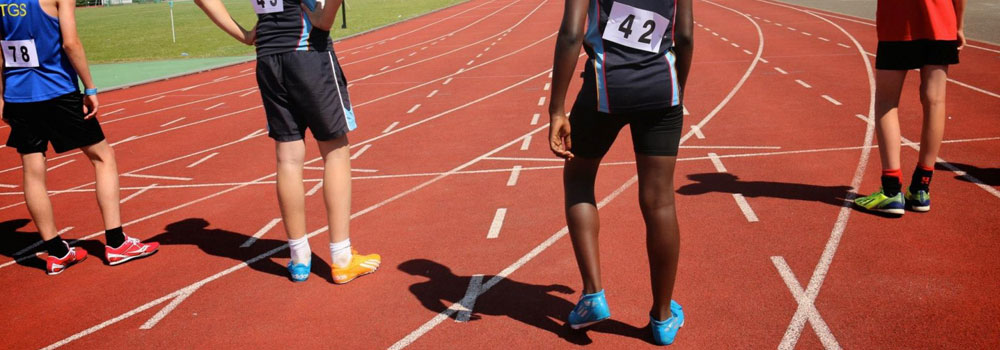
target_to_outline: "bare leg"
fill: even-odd
[[[565,208],[568,228],[583,281],[584,288],[583,293],[588,294],[595,293],[602,290],[599,253],[599,233],[600,223],[594,193],[594,188],[597,171],[601,160],[577,157],[566,162],[564,169]]]
[[[923,107],[923,121],[920,145],[919,164],[928,167],[933,167],[936,161],[943,137],[945,125],[946,113],[945,103],[948,66],[924,66],[921,70],[921,83],[920,94]]]
[[[96,144],[79,148],[90,160],[95,169],[96,190],[97,200],[101,211],[105,229],[111,229],[121,227],[120,208],[120,193],[118,172],[114,152],[111,146],[106,141],[102,141]]]
[[[285,229],[289,239],[298,239],[304,237],[306,233],[306,220],[303,181],[303,168],[305,153],[305,144],[303,140],[286,142],[276,142],[277,170],[277,189],[279,205]]]
[[[43,240],[49,240],[57,236],[57,228],[54,219],[53,209],[47,192],[46,181],[46,159],[43,153],[21,154],[23,169],[23,180],[25,199],[29,212]]]
[[[876,133],[883,170],[896,169],[901,169],[900,155],[901,139],[898,115],[898,106],[902,87],[907,71],[887,70],[876,70],[875,120],[876,126]]]
[[[331,232],[330,239],[332,243],[341,242],[349,238],[351,207],[351,178],[350,149],[347,135],[336,139],[327,141],[319,141],[319,149],[324,161],[324,185],[323,189],[329,227]]]
[[[676,275],[679,253],[680,238],[675,206],[673,179],[676,157],[672,156],[654,156],[636,155],[640,197],[640,206],[646,226],[647,253],[649,258],[653,301],[651,315],[661,321],[671,317],[670,304]]]

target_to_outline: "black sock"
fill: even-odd
[[[902,185],[899,178],[895,176],[881,175],[881,180],[883,192],[887,197],[892,197],[900,193]]]
[[[922,190],[928,192],[929,192],[929,185],[932,177],[933,171],[925,169],[921,166],[917,166],[914,170],[911,180],[910,188],[911,192],[914,192]]]
[[[65,257],[69,252],[68,246],[65,242],[61,237],[57,236],[49,240],[44,241],[43,244],[49,255],[59,258]]]
[[[125,242],[125,238],[122,227],[119,227],[111,229],[105,231],[106,240],[106,244],[111,247],[116,248],[121,246]]]

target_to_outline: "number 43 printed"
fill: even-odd
[[[633,48],[658,54],[663,36],[671,21],[657,13],[616,2],[612,6],[608,21],[603,34],[603,39]]]

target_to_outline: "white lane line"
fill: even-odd
[[[180,118],[170,121],[160,125],[160,127],[165,127],[180,121],[185,119],[187,117],[180,117]]]
[[[984,182],[977,178],[956,167],[942,158],[938,157],[936,161],[940,164],[960,177],[962,177],[994,196],[1000,199],[1000,191],[993,187],[985,184]],[[919,150],[919,143],[915,143],[904,137],[900,137],[903,144],[915,150]],[[865,122],[869,122],[866,118]]]
[[[256,93],[257,91],[258,90],[254,89],[240,95],[239,96],[240,98],[245,97],[252,94]]]
[[[430,98],[437,94],[439,90],[435,89],[426,96],[426,98]]]
[[[548,82],[544,85],[543,90],[544,91],[548,91],[551,87],[551,83],[548,83]]]
[[[540,158],[518,157],[487,157],[486,160],[503,161],[529,161],[552,162],[565,162],[565,160],[560,158]]]
[[[758,60],[764,63],[769,63],[769,61],[764,58],[759,58]]]
[[[122,177],[132,177],[141,178],[158,179],[165,180],[186,181],[191,181],[193,178],[183,177],[160,176],[156,175],[135,174],[133,173],[126,173],[119,175]]]
[[[363,147],[353,154],[350,158],[351,160],[355,160],[368,150],[372,145],[370,144],[365,144]]]
[[[740,45],[734,42],[730,44],[732,45],[732,46],[736,48],[739,48],[740,46]]]
[[[13,254],[14,257],[20,257],[23,255],[32,251],[36,248],[44,244],[44,241],[40,240],[18,251]],[[56,235],[60,236],[69,231],[75,227],[70,226],[58,231]]]
[[[368,169],[352,168],[351,171],[353,172],[370,173],[374,173],[379,171],[375,169]]]
[[[758,222],[759,220],[755,213],[743,195],[739,193],[733,193],[732,195],[737,204],[740,208],[748,222]]]
[[[222,80],[226,80],[230,77],[227,75],[220,77],[213,80],[213,82],[224,81]]]
[[[380,71],[384,71],[390,67],[388,66],[383,66],[383,67],[378,70]]]
[[[821,95],[822,97],[831,103],[837,106],[839,106],[843,104],[830,96],[823,94],[825,95]]]
[[[721,40],[725,42],[727,42],[730,40],[725,37],[720,37]]]
[[[818,39],[824,41],[829,42],[830,40],[824,37],[818,37]]]
[[[535,113],[534,115],[533,113],[532,121],[531,119],[530,125],[537,125],[539,121],[540,117],[540,113]]]
[[[697,146],[679,146],[679,148],[686,149],[772,149],[776,150],[782,148],[779,146],[733,146],[711,145],[701,145]],[[729,157],[727,156],[721,156],[720,159],[724,157]]]
[[[948,78],[948,81],[967,88],[996,98],[1000,98],[1000,94],[999,94],[979,88],[950,78]]]
[[[507,210],[506,208],[499,208],[496,212],[491,225],[488,232],[487,239],[494,239],[498,238],[504,222]]]
[[[486,47],[484,50],[484,52],[488,51],[492,48],[490,47]]]
[[[744,49],[743,52],[749,55],[753,55],[754,53],[751,51]]]
[[[71,160],[64,162],[54,166],[50,167],[47,168],[47,171],[51,171],[66,165],[71,163],[75,161],[75,159],[71,159]]]
[[[243,69],[245,70],[240,71],[240,73],[247,73],[251,71],[255,70],[255,67],[250,67],[252,68]]]
[[[455,74],[460,74],[465,71],[465,68],[460,68],[459,70],[454,73]]]
[[[402,58],[401,58],[397,60],[396,59],[395,63],[399,63],[404,61],[406,59]]]
[[[178,294],[175,298],[140,327],[140,329],[146,330],[151,329],[160,321],[164,318],[199,288],[195,287],[193,288],[186,288],[183,292]]]
[[[407,112],[407,114],[411,114],[415,112],[421,105],[422,104],[416,104],[410,108]]]
[[[715,153],[708,153],[708,156],[718,173],[725,173],[728,171],[717,154]]]
[[[476,60],[472,60],[468,61],[466,65],[472,65],[475,61]]]
[[[788,29],[792,31],[796,31],[796,29],[792,27],[785,27]]]
[[[214,157],[220,153],[218,152],[214,152],[198,160],[187,165],[187,168],[192,168]]]
[[[221,103],[216,104],[212,106],[206,108],[203,110],[208,111],[214,109],[225,104],[225,102],[221,102]]]
[[[764,19],[765,22],[770,23],[772,22],[768,19]]]
[[[512,169],[508,180],[506,184],[509,187],[515,186],[517,183],[522,167],[521,165],[515,165]]]
[[[544,106],[546,99],[546,97],[542,96],[544,97],[540,97],[538,104],[538,106]]]
[[[780,27],[783,26],[781,23],[776,22],[774,23],[775,25]]]
[[[412,51],[409,55],[408,53],[408,57],[414,56],[417,52],[415,51],[413,53]]]
[[[771,256],[772,262],[796,301],[798,306],[797,307],[796,313],[801,312],[806,318],[812,327],[820,334],[832,334],[828,326],[820,315],[818,310],[815,306],[814,301],[807,297],[793,272],[783,257],[779,256]],[[833,340],[821,338],[821,341],[825,349],[840,349],[840,346]]]
[[[450,77],[446,79],[442,84],[442,85],[446,85],[450,83],[453,79],[454,78]]]
[[[274,218],[249,238],[244,243],[240,245],[240,248],[245,248],[249,247],[257,241],[261,237],[275,227],[282,219],[280,218]]]
[[[310,197],[315,194],[320,190],[323,188],[323,181],[319,181],[307,192],[305,193],[306,197]]]
[[[801,34],[808,36],[812,36],[812,34],[808,32],[801,32]]]
[[[110,144],[112,147],[128,142],[138,139],[139,137],[133,135],[121,140],[114,142]]]
[[[787,76],[788,72],[784,70],[779,67],[774,67],[774,71],[775,70],[780,73]]]
[[[456,309],[458,312],[454,322],[464,323],[469,321],[476,301],[482,288],[482,284],[483,274],[476,274],[470,277],[470,281],[465,294],[461,300],[457,305]]]
[[[118,113],[124,110],[124,108],[120,108],[113,111],[100,114],[103,116],[107,116]]]
[[[120,200],[120,203],[124,203],[138,196],[147,191],[156,187],[157,185],[158,184],[154,183],[140,189],[126,197]]]
[[[811,88],[811,85],[810,85],[803,81],[799,79],[796,79],[795,82],[806,88]]]
[[[392,123],[382,131],[383,134],[389,132],[399,124],[399,123],[400,122],[396,121]]]
[[[712,35],[717,36],[719,36],[719,34],[713,31],[712,34]]]
[[[19,187],[18,185],[8,184],[0,183],[0,188],[6,188],[11,189]]]
[[[425,50],[429,47],[425,46],[423,48],[422,46],[420,50]]]
[[[685,107],[687,106],[682,106],[683,114],[684,115],[690,115],[690,114],[687,108]]]
[[[160,96],[146,100],[144,103],[149,103],[162,99],[166,97],[166,95],[162,95]]]
[[[851,47],[847,45],[842,43],[838,43],[837,45],[845,48],[851,48]]]
[[[523,139],[523,140],[519,150],[524,151],[528,150],[532,139],[532,136],[529,135]]]
[[[694,134],[697,139],[705,139],[705,136],[701,130],[697,125],[692,125],[691,128]]]

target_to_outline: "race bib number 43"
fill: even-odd
[[[0,41],[0,47],[2,47],[4,58],[4,64],[6,67],[19,68],[32,68],[39,67],[37,52],[34,40],[15,40],[11,41]]]
[[[645,10],[621,3],[615,2],[612,6],[608,21],[602,37],[606,40],[637,49],[654,53],[658,53],[665,32],[670,23],[668,19],[655,12]]]
[[[284,11],[283,4],[283,0],[251,0],[252,5],[253,4],[255,12],[258,14],[266,14],[280,12]]]

